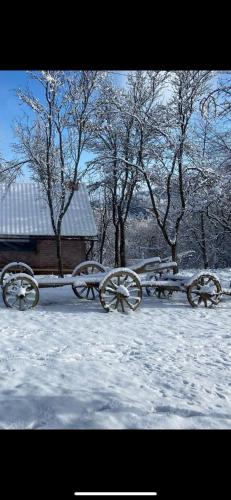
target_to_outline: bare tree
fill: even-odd
[[[33,179],[41,184],[49,207],[51,222],[56,239],[57,251],[57,258],[60,276],[63,276],[63,270],[61,244],[62,224],[64,216],[68,209],[78,182],[83,176],[86,170],[80,168],[80,162],[81,154],[86,147],[90,136],[92,132],[91,117],[98,85],[102,79],[103,75],[96,71],[63,72],[58,71],[33,72],[30,76],[40,84],[40,97],[36,97],[30,90],[24,91],[18,90],[17,94],[20,100],[27,105],[33,114],[33,118],[29,116],[17,123],[16,134],[18,141],[14,148],[21,160],[29,166]]]
[[[92,182],[88,187],[93,209],[98,231],[98,236],[96,254],[96,259],[102,264],[104,260],[105,250],[105,245],[108,238],[108,231],[111,221],[111,215],[110,198],[107,191],[107,186],[101,182]],[[111,241],[109,241],[110,247],[111,245]]]
[[[171,79],[172,97],[165,107],[160,101],[159,93],[167,77],[159,72],[140,72],[130,75],[129,82],[131,90],[131,95],[135,96],[131,106],[131,100],[127,99],[127,105],[122,107],[120,103],[114,103],[115,107],[123,114],[127,114],[134,118],[135,129],[133,133],[134,140],[133,147],[133,161],[126,159],[122,151],[117,151],[117,159],[126,165],[140,172],[146,184],[150,197],[152,210],[161,231],[166,242],[170,247],[173,260],[177,260],[177,247],[180,225],[186,213],[192,179],[195,175],[203,180],[205,173],[195,162],[193,156],[193,139],[190,135],[192,119],[206,90],[211,77],[211,71],[177,71],[170,74]]]
[[[201,101],[201,106],[202,114],[209,117],[213,116],[215,120],[215,128],[212,139],[210,141],[210,147],[212,151],[217,174],[216,188],[212,190],[207,209],[207,215],[212,222],[218,227],[222,228],[225,233],[231,233],[231,199],[230,195],[231,181],[231,131],[230,124],[231,102],[231,80],[225,71],[225,75],[221,74],[216,87]]]
[[[5,160],[4,158],[0,158],[0,182],[4,182],[6,185],[10,186],[16,179],[21,173],[22,166],[26,163],[22,161],[12,160]]]
[[[103,88],[102,94],[99,100],[99,106],[96,117],[97,125],[95,132],[94,137],[91,141],[91,148],[95,155],[95,159],[89,163],[96,169],[97,175],[100,173],[101,178],[100,185],[104,185],[105,203],[109,201],[114,229],[114,242],[115,266],[126,266],[125,232],[125,228],[132,197],[140,175],[138,170],[130,169],[128,164],[120,161],[117,157],[118,153],[124,157],[126,161],[133,161],[134,157],[133,147],[134,117],[126,113],[115,112],[114,101],[121,103],[126,97],[126,93],[118,91],[111,83],[107,81]]]
[[[148,124],[151,115],[152,120],[158,121],[157,116],[160,118],[163,107],[157,100],[160,92],[165,83],[167,76],[166,72],[156,71],[138,71],[128,73],[126,88],[122,89],[115,89],[108,81],[104,88],[98,118],[99,129],[93,149],[97,156],[94,164],[101,165],[106,175],[104,178],[111,193],[112,217],[115,230],[115,265],[126,265],[125,240],[125,228],[133,195],[138,186],[143,183],[143,172],[140,167],[140,140],[145,142],[147,149],[149,148],[153,137],[153,133]],[[145,132],[140,139],[140,129],[145,123]]]

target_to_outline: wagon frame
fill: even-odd
[[[117,310],[123,312],[128,309],[136,310],[142,302],[143,288],[149,296],[155,293],[159,298],[168,297],[174,292],[182,292],[187,294],[188,301],[192,307],[204,306],[209,307],[216,305],[220,302],[222,294],[231,295],[231,288],[227,289],[222,288],[219,278],[211,272],[201,271],[191,277],[183,276],[178,273],[173,274],[173,270],[177,271],[177,262],[162,262],[159,256],[149,259],[144,259],[134,266],[110,269],[95,261],[85,261],[76,266],[71,275],[63,278],[55,277],[35,278],[33,270],[26,264],[22,262],[11,263],[4,267],[1,273],[0,280],[4,302],[7,307],[23,310],[35,307],[39,301],[39,289],[52,287],[71,286],[74,293],[79,299],[92,300],[99,296],[101,304],[105,311]]]

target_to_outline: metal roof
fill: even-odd
[[[31,183],[13,183],[10,187],[0,183],[0,236],[7,236],[34,235],[49,236],[54,235],[50,219],[49,207],[44,199],[44,195],[39,184],[30,182]],[[71,202],[66,214],[64,215],[62,227],[62,236],[97,236],[97,231],[93,214],[88,195],[87,190],[84,184],[79,184],[79,188],[75,191]]]

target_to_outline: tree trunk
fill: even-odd
[[[122,220],[120,220],[120,266],[122,267],[126,267],[126,256],[125,239],[125,234],[124,221]]]
[[[106,229],[104,229],[102,233],[101,242],[100,241],[99,261],[102,265],[103,262],[103,253],[105,241],[106,235]]]
[[[202,211],[201,216],[201,228],[202,244],[201,244],[203,260],[204,265],[204,269],[207,269],[208,267],[208,258],[206,244],[205,228],[204,223],[204,215]]]
[[[57,257],[58,263],[59,277],[64,277],[63,272],[62,252],[61,237],[61,236],[58,232],[58,234],[56,234],[56,241]]]
[[[87,250],[86,255],[86,260],[91,260],[92,260],[93,256],[93,249],[94,245],[94,241],[93,239],[90,243],[89,249]],[[90,259],[89,258],[90,256]]]
[[[177,244],[175,243],[171,245],[172,261],[177,262],[177,264],[178,264],[177,257]],[[173,270],[173,274],[176,274],[178,271],[178,267],[177,265],[177,268],[174,268]]]
[[[115,227],[115,267],[120,267],[120,262],[119,245],[119,227],[118,222]]]

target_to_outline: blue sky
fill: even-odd
[[[12,124],[13,120],[22,114],[22,106],[20,106],[17,98],[15,94],[15,89],[20,87],[22,88],[26,86],[28,81],[28,74],[24,71],[0,71],[0,151],[6,159],[10,159],[12,157],[10,151],[10,146],[14,139],[12,128]]]
[[[19,88],[24,88],[28,86],[39,96],[40,92],[41,92],[39,84],[35,81],[30,79],[30,75],[25,71],[0,71],[0,153],[8,160],[12,158],[11,145],[14,141],[14,136],[12,127],[13,125],[13,121],[18,117],[22,116],[24,111],[28,113],[28,108],[24,105],[20,104],[15,92]],[[113,72],[115,82],[120,86],[124,85],[127,71],[117,71]],[[82,159],[84,161],[85,157],[84,155]]]
[[[13,129],[13,124],[14,120],[22,116],[24,112],[28,112],[28,108],[24,105],[20,103],[16,95],[16,89],[20,88],[23,89],[29,86],[39,97],[40,89],[39,84],[35,81],[31,79],[27,71],[4,71],[0,70],[0,155],[9,160],[13,158],[13,153],[11,150],[11,146],[15,139]],[[124,84],[126,72],[123,71],[119,71],[114,73],[114,80],[120,85]],[[87,161],[92,156],[87,153],[83,153],[81,161],[83,162]],[[27,169],[24,169],[25,181],[29,175]]]

